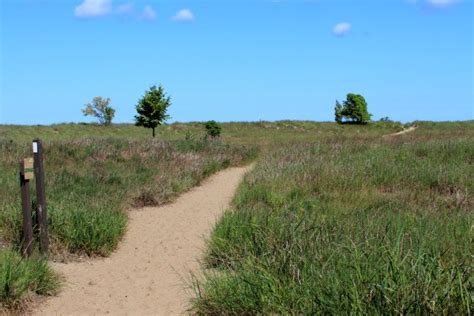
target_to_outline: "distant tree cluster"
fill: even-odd
[[[335,121],[338,123],[346,123],[365,124],[370,120],[372,115],[368,112],[367,107],[367,103],[364,97],[361,95],[349,93],[346,98],[342,105],[336,100],[335,113]]]
[[[161,85],[158,87],[152,86],[137,103],[136,108],[138,115],[135,116],[135,125],[153,129],[152,130],[152,136],[155,137],[155,130],[157,126],[163,124],[166,120],[170,118],[167,114],[168,107],[171,105],[171,98],[165,94],[163,87]],[[98,119],[99,123],[102,125],[107,126],[111,124],[115,114],[115,110],[110,105],[111,99],[97,96],[90,103],[86,104],[84,109],[82,111],[85,116],[92,116]]]
[[[171,98],[165,93],[164,88],[161,86],[151,86],[145,93],[136,105],[137,116],[135,116],[135,125],[152,129],[152,136],[155,137],[155,131],[158,126],[163,124],[170,116],[166,113],[171,104]],[[365,124],[370,121],[372,115],[368,112],[366,99],[361,95],[349,93],[343,103],[336,101],[335,112],[335,122],[340,123]],[[110,106],[111,98],[104,98],[97,96],[90,103],[86,104],[82,112],[87,116],[92,116],[97,118],[100,124],[106,126],[111,124],[115,114],[115,110]],[[205,123],[206,135],[213,138],[220,136],[222,127],[216,121],[212,120]],[[390,121],[389,117],[380,118],[381,121]]]

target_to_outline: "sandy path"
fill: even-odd
[[[183,278],[189,280],[189,271],[199,271],[199,260],[204,247],[204,237],[209,234],[213,225],[224,209],[228,207],[238,185],[248,168],[232,168],[221,172],[204,181],[202,185],[180,196],[174,203],[160,207],[152,207],[131,211],[127,232],[118,249],[109,258],[95,259],[85,262],[62,264],[53,264],[54,269],[64,275],[66,283],[60,294],[56,297],[49,298],[36,309],[35,313],[42,315],[69,315],[73,314],[92,315],[102,314],[123,315],[175,315],[185,313],[189,305],[190,291],[186,289],[186,282]]]
[[[418,128],[416,126],[412,126],[399,132],[387,135],[384,135],[384,137],[398,136],[401,135],[406,134],[412,132]]]

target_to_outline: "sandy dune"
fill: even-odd
[[[208,235],[213,225],[224,209],[228,207],[238,185],[248,168],[231,168],[217,174],[208,179],[201,185],[182,195],[174,203],[160,207],[152,207],[131,211],[127,233],[116,251],[109,258],[95,259],[85,262],[62,264],[53,264],[54,269],[65,277],[66,283],[60,294],[47,300],[35,308],[34,314],[45,315],[95,315],[99,314],[124,315],[176,315],[185,313],[189,306],[189,300],[193,294],[185,288],[190,271],[198,271],[199,267],[198,263],[204,247],[204,237]]]

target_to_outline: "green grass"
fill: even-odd
[[[412,134],[390,139],[381,138],[375,127],[360,134],[353,128],[332,137],[327,132],[318,140],[283,146],[265,152],[252,173],[247,176],[234,200],[234,207],[222,217],[209,240],[205,261],[209,268],[204,281],[197,282],[194,311],[201,314],[470,314],[473,310],[474,279],[472,275],[474,186],[474,130],[472,122],[460,123],[418,123],[422,126]]]
[[[381,135],[388,134],[402,130],[402,124],[394,122],[377,122],[365,126],[349,125],[338,125],[328,122],[296,121],[285,121],[271,122],[261,121],[259,122],[235,122],[222,124],[222,140],[227,143],[236,144],[267,146],[277,143],[286,143],[305,142],[343,133],[348,134],[356,133],[360,135]],[[128,124],[115,124],[105,128],[96,124],[70,123],[45,126],[28,126],[0,125],[0,139],[9,140],[22,143],[27,143],[38,136],[47,141],[62,141],[75,140],[79,138],[101,137],[108,137],[120,139],[137,139],[148,140],[151,136],[151,130]],[[196,122],[192,123],[175,123],[157,127],[157,139],[168,140],[181,140],[187,137],[193,139],[202,139],[206,134],[203,123]],[[442,123],[447,126],[451,126],[457,123]],[[440,123],[436,123],[437,128],[441,127]],[[426,121],[427,125],[432,123]]]
[[[30,156],[31,139],[41,137],[45,145],[46,190],[49,210],[52,256],[60,260],[73,254],[108,255],[116,247],[126,228],[128,208],[166,203],[220,169],[250,162],[260,152],[256,169],[247,176],[234,201],[233,209],[226,213],[216,227],[206,251],[207,279],[200,283],[194,309],[199,313],[401,313],[472,313],[473,279],[470,264],[472,249],[472,197],[474,121],[445,123],[417,122],[419,127],[415,132],[395,138],[380,137],[402,130],[402,124],[387,122],[363,126],[295,121],[253,122],[224,123],[220,141],[202,141],[206,131],[201,123],[178,123],[162,126],[157,131],[157,139],[152,140],[149,130],[124,124],[107,127],[85,124],[61,124],[49,126],[0,126],[0,246],[15,250],[1,250],[0,263],[10,277],[0,280],[3,289],[12,289],[13,282],[18,290],[2,292],[2,307],[17,307],[33,293],[49,294],[58,286],[54,276],[44,278],[43,290],[35,290],[35,277],[23,265],[47,267],[42,259],[20,260],[16,252],[21,242],[21,217],[17,170],[18,159]]]
[[[126,226],[127,217],[125,210],[129,207],[138,207],[168,203],[180,193],[199,183],[202,179],[224,167],[241,164],[253,157],[254,152],[238,146],[232,146],[217,142],[186,140],[168,142],[156,140],[120,140],[116,138],[82,138],[77,140],[45,142],[45,174],[52,245],[52,251],[107,255],[114,249],[122,236]],[[0,227],[4,242],[18,246],[21,240],[20,204],[18,191],[17,160],[28,155],[29,145],[0,140],[0,160],[5,171],[0,174],[2,203],[0,215]]]
[[[43,258],[37,257],[33,257],[29,259],[22,259],[16,251],[4,249],[0,251],[0,312],[17,308],[21,308],[22,303],[33,293],[43,295],[51,295],[55,293],[59,286],[59,282],[56,276],[47,265],[47,261]]]
[[[220,140],[212,141],[203,140],[199,135],[187,136],[182,133],[178,136],[164,139],[153,139],[144,135],[142,129],[127,125],[104,128],[92,125],[74,125],[70,124],[47,127],[0,126],[0,248],[7,247],[17,251],[21,244],[21,208],[18,179],[18,160],[31,155],[31,139],[41,136],[44,146],[45,173],[51,250],[50,258],[66,260],[73,255],[94,255],[107,256],[116,248],[126,229],[127,221],[128,208],[159,205],[170,202],[183,192],[198,184],[205,178],[223,168],[245,164],[254,159],[257,149],[240,145],[230,145]],[[2,295],[2,305],[16,307],[26,296],[22,293],[35,285],[35,280],[26,269],[15,270],[15,278],[20,279],[11,291],[10,279],[0,279],[0,286],[6,290]],[[7,270],[9,262],[16,260],[10,251],[0,258],[0,262]],[[29,260],[32,266],[46,265],[45,261]],[[32,197],[36,196],[34,182],[30,185]]]

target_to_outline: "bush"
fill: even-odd
[[[215,121],[213,120],[206,122],[205,125],[206,133],[208,137],[211,137],[216,138],[214,137],[219,137],[221,133],[221,125]]]

